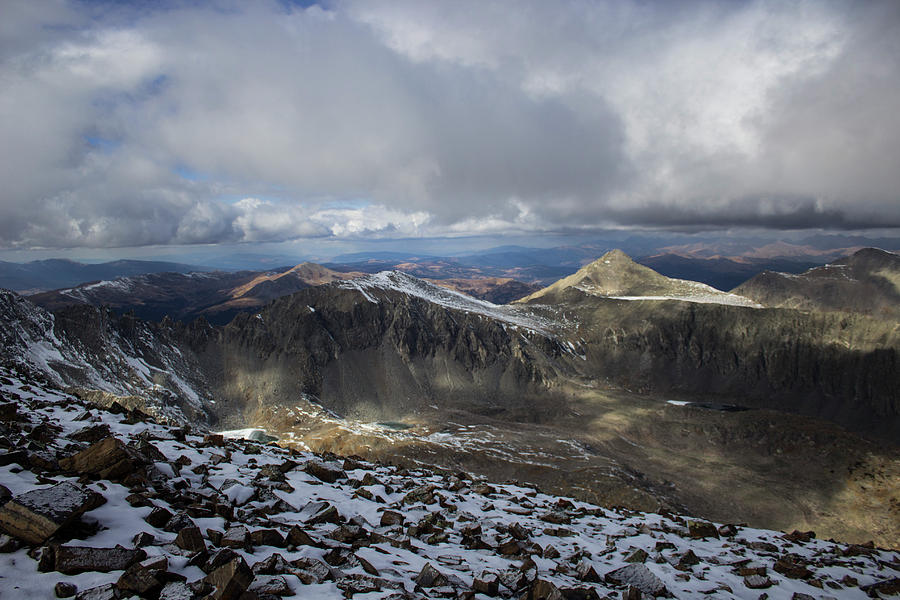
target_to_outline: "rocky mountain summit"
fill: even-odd
[[[717,303],[744,306],[756,306],[753,302],[743,296],[722,292],[710,286],[696,282],[666,277],[649,268],[635,262],[621,250],[612,250],[571,275],[560,280],[547,287],[522,298],[518,302],[526,303],[538,301],[548,303],[558,303],[568,289],[574,289],[590,295],[619,299],[674,299],[693,302]]]
[[[818,539],[812,531],[786,533],[694,519],[670,513],[654,514],[599,506],[548,494],[516,482],[494,483],[463,473],[367,462],[359,458],[301,452],[196,428],[163,426],[146,414],[116,405],[106,411],[21,372],[5,369],[0,376],[0,552],[0,595],[25,598],[74,597],[80,600],[128,598],[246,600],[288,597],[397,599],[440,598],[559,600],[602,598],[851,598],[886,597],[900,592],[900,557],[895,551]]]

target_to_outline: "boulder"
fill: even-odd
[[[258,529],[260,530],[255,530],[250,533],[250,543],[254,546],[270,546],[282,548],[286,545],[285,539],[279,531],[275,529]]]
[[[138,466],[143,462],[136,452],[127,447],[123,442],[114,436],[110,436],[69,457],[64,458],[59,461],[61,469],[84,475],[90,475],[105,479],[115,480],[130,474],[137,470]]]
[[[625,558],[625,562],[630,563],[644,563],[649,556],[645,550],[638,548],[633,551]]]
[[[305,464],[304,470],[311,475],[326,483],[334,483],[341,479],[347,478],[346,474],[343,470],[329,466],[322,462],[317,460],[311,460]]]
[[[499,593],[499,585],[500,581],[498,575],[488,571],[484,571],[479,576],[474,578],[472,587],[474,592],[491,596],[497,596]]]
[[[40,544],[56,533],[59,529],[72,522],[82,514],[105,503],[105,499],[97,493],[69,482],[64,482],[48,488],[40,488],[26,492],[10,500],[0,508],[0,527],[9,534],[30,544]]]
[[[223,536],[221,542],[221,546],[229,548],[244,549],[248,548],[250,545],[250,534],[246,527],[242,526],[238,526],[230,527]]]
[[[60,581],[55,584],[54,589],[54,593],[57,598],[68,598],[74,596],[77,592],[77,586],[69,582]]]
[[[206,545],[199,527],[187,527],[180,530],[177,535],[175,541],[175,545],[184,550],[192,553],[201,552],[206,550]]]
[[[582,560],[575,569],[579,580],[587,582],[600,582],[601,580],[593,565],[588,560]]]
[[[340,524],[340,516],[336,508],[327,502],[321,501],[315,501],[309,503],[300,510],[300,520],[307,524],[314,524],[329,523]]]
[[[719,537],[718,530],[715,525],[709,522],[697,520],[689,520],[687,523],[689,535],[692,538],[702,538],[709,537],[718,539]]]
[[[632,586],[638,589],[643,593],[653,596],[668,596],[669,592],[664,584],[648,567],[643,564],[630,564],[607,573],[604,579],[609,583],[624,586]]]
[[[405,519],[401,513],[394,511],[389,510],[385,510],[381,515],[380,526],[388,526],[403,525]]]
[[[294,594],[285,578],[279,575],[263,575],[258,578],[257,576],[249,587],[249,591],[259,595],[282,596],[289,596]]]
[[[54,548],[54,569],[64,574],[71,575],[89,571],[106,572],[124,570],[147,557],[146,552],[142,549],[129,549],[122,546],[117,546],[113,548],[100,548],[62,545]]]
[[[773,583],[768,577],[761,575],[751,575],[744,578],[744,585],[750,589],[763,589],[771,587]]]
[[[419,587],[424,588],[440,587],[446,585],[448,582],[447,578],[430,564],[430,563],[426,563],[414,581]]]
[[[120,592],[114,583],[103,584],[80,592],[76,595],[75,600],[119,600],[120,596]]]
[[[564,600],[564,597],[556,585],[549,581],[541,579],[537,579],[529,587],[527,593],[521,597],[525,600]]]
[[[320,544],[302,528],[297,525],[293,525],[289,531],[287,537],[287,543],[294,546],[317,546]]]
[[[209,596],[209,600],[238,600],[254,579],[253,573],[242,557],[237,557],[214,570],[205,577],[204,581],[213,586],[214,590]]]
[[[796,562],[786,557],[784,557],[779,559],[774,563],[773,568],[775,571],[791,579],[807,579],[812,576],[812,572],[804,565],[802,563]]]

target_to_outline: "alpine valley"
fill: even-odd
[[[775,530],[815,530],[817,537],[896,548],[900,546],[900,255],[874,249],[866,249],[801,274],[761,273],[728,293],[701,283],[666,277],[614,250],[544,288],[505,279],[428,281],[399,270],[372,273],[339,271],[309,264],[267,273],[174,273],[131,276],[29,297],[6,291],[0,294],[0,340],[6,376],[73,402],[134,411],[163,425],[201,433],[239,429],[296,451],[326,453],[418,469],[440,469],[521,485],[605,507],[678,514]],[[509,292],[492,298],[515,301],[499,305],[483,298],[502,285]],[[67,449],[59,447],[53,460],[64,460]]]

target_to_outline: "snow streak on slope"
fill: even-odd
[[[377,291],[395,291],[451,309],[485,316],[517,327],[521,327],[546,334],[553,324],[550,320],[536,315],[525,306],[498,305],[466,295],[457,291],[437,286],[400,271],[384,271],[368,276],[336,284],[341,288],[358,290],[370,302],[376,303],[380,301]]]
[[[113,328],[101,328],[91,348],[82,340],[61,339],[56,332],[54,315],[12,292],[0,290],[0,342],[4,346],[3,362],[25,366],[42,374],[57,386],[72,386],[105,392],[118,396],[137,395],[149,400],[174,419],[185,420],[184,413],[176,406],[183,403],[195,411],[204,412],[204,401],[195,384],[196,374],[187,364],[178,348],[158,339],[144,323],[136,323],[131,339],[126,339]]]

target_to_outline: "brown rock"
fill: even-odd
[[[116,584],[117,588],[125,592],[133,592],[144,598],[160,591],[165,583],[166,571],[168,567],[168,562],[165,556],[151,558],[131,566],[122,574]]]
[[[430,563],[426,563],[416,578],[415,581],[419,587],[424,588],[440,587],[446,585],[448,582],[447,578],[430,564]]]
[[[222,537],[221,544],[223,547],[245,549],[250,546],[250,536],[249,531],[242,525],[229,528]]]
[[[812,572],[803,564],[793,561],[788,558],[781,558],[774,563],[773,568],[775,571],[789,578],[796,579],[806,579],[812,576]]]
[[[401,513],[394,511],[389,510],[385,510],[381,515],[380,526],[388,526],[403,525],[405,519]]]
[[[263,575],[255,579],[248,589],[249,591],[259,595],[280,596],[289,596],[294,594],[284,577],[277,575]]]
[[[206,545],[199,527],[187,527],[180,530],[177,535],[175,541],[175,545],[182,549],[193,553],[206,551]]]
[[[360,563],[360,565],[367,574],[374,576],[380,576],[380,574],[376,567],[375,567],[367,560],[359,555],[355,555],[356,560]]]
[[[576,587],[572,588],[562,587],[559,590],[565,600],[602,600],[594,587]]]
[[[204,581],[212,585],[215,589],[210,596],[210,600],[237,600],[249,586],[255,577],[243,558],[237,557],[213,571],[205,577]]]
[[[172,513],[166,509],[161,507],[154,507],[148,515],[143,519],[151,526],[158,528],[163,528],[172,518]]]
[[[317,546],[320,544],[302,528],[295,524],[289,531],[287,537],[287,544],[295,546]]]
[[[559,589],[551,582],[546,580],[538,579],[528,588],[527,594],[522,597],[528,600],[565,600]]]
[[[709,537],[718,539],[719,535],[716,526],[713,524],[705,521],[693,520],[689,520],[687,523],[690,538],[704,538]]]
[[[677,569],[684,571],[685,570],[689,570],[692,566],[700,563],[700,558],[691,550],[689,550],[680,556],[678,561],[676,565],[675,565]]]
[[[209,446],[223,447],[225,443],[224,435],[220,434],[211,433],[204,436],[203,444]]]
[[[869,597],[882,597],[896,595],[900,594],[900,578],[893,578],[886,580],[878,581],[874,583],[859,587],[862,591],[866,592]]]
[[[126,569],[132,565],[146,558],[146,552],[141,549],[128,549],[122,546],[117,546],[113,548],[99,548],[61,545],[54,548],[54,566],[55,570],[68,575],[72,575],[88,571],[107,572]]]
[[[93,444],[84,450],[59,461],[62,469],[84,475],[92,475],[100,478],[113,480],[121,478],[134,472],[142,461],[138,455],[117,438],[111,436]]]
[[[413,489],[404,496],[403,501],[404,504],[412,504],[421,502],[426,505],[433,504],[436,500],[434,493],[438,486],[431,484],[424,484]]]
[[[287,545],[284,537],[277,529],[261,529],[259,530],[255,530],[250,533],[250,543],[254,546],[270,546],[283,548]]]
[[[56,582],[54,589],[55,596],[58,598],[68,598],[74,596],[77,592],[77,586],[69,582],[61,582]]]
[[[499,544],[497,550],[499,554],[507,556],[517,556],[523,554],[523,546],[515,539],[511,538],[504,541]]]
[[[499,587],[500,581],[498,575],[489,571],[485,571],[473,580],[473,590],[477,593],[484,594],[490,596],[497,596],[499,593]]]
[[[302,557],[290,562],[297,569],[294,573],[304,584],[308,585],[313,583],[317,584],[334,578],[332,571],[328,566],[318,559],[307,557]]]
[[[89,426],[81,429],[67,436],[70,439],[77,441],[89,443],[93,443],[105,438],[109,437],[111,433],[109,425],[105,424],[99,424],[97,425]]]
[[[212,553],[205,563],[200,568],[207,574],[211,573],[220,567],[235,559],[241,557],[238,553],[229,548],[221,548]]]
[[[367,575],[352,574],[339,578],[336,583],[337,587],[343,592],[345,597],[352,598],[354,594],[365,594],[381,590],[381,581]]]
[[[105,499],[97,493],[69,482],[64,482],[48,488],[35,489],[24,493],[10,500],[0,508],[0,527],[9,534],[28,543],[38,544],[48,539],[62,527],[72,522],[82,514],[104,503]]]
[[[75,600],[118,600],[120,597],[120,592],[113,582],[95,587],[80,592],[76,595]]]
[[[628,563],[644,563],[649,556],[645,550],[638,548],[629,554],[624,560]]]
[[[316,460],[311,460],[305,464],[304,470],[311,475],[327,483],[334,483],[340,479],[347,478],[346,474],[343,470],[331,467],[320,461]]]

